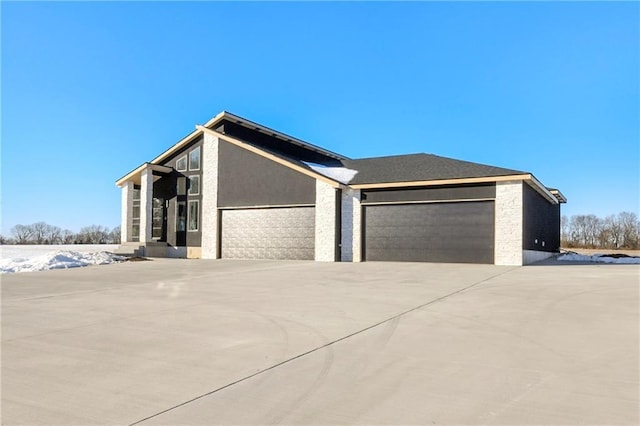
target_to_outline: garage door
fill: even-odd
[[[374,261],[413,261],[436,262],[494,263],[494,201],[483,201],[479,202],[463,202],[364,206],[365,229],[364,248],[364,259]]]
[[[226,210],[222,210],[221,237],[221,258],[249,259],[275,259],[314,260],[315,222],[315,207],[298,207],[296,208],[285,208]]]

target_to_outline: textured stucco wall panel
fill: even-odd
[[[146,242],[151,241],[152,235],[152,209],[153,187],[153,176],[151,168],[146,168],[141,175],[140,209],[140,242]]]
[[[523,185],[522,181],[506,181],[504,182],[497,182],[496,187],[495,216],[495,265],[523,265]]]
[[[201,257],[205,259],[215,259],[220,257],[218,249],[218,163],[219,141],[217,137],[206,133],[204,139],[202,146],[202,158],[201,199],[201,231],[202,235],[201,246]]]
[[[342,191],[342,203],[341,222],[342,226],[341,239],[341,260],[347,262],[361,262],[361,191],[347,188]]]
[[[316,183],[316,198],[315,221],[315,261],[328,261],[332,262],[336,260],[336,220],[337,216],[336,195],[336,189],[328,184],[318,180]]]
[[[134,184],[131,180],[124,183],[121,189],[121,243],[132,241],[132,226],[133,220],[132,213]]]

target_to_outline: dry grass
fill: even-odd
[[[632,250],[620,249],[616,250],[612,249],[594,249],[572,248],[568,248],[564,247],[560,249],[563,250],[570,251],[585,255],[602,254],[625,254],[631,256],[640,256],[640,250]]]

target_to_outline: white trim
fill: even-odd
[[[196,232],[200,230],[200,222],[201,218],[200,209],[200,200],[188,200],[187,203],[187,232]],[[197,216],[196,229],[190,229],[191,219],[191,205],[196,203],[198,204],[197,209]]]
[[[531,178],[531,174],[519,174],[515,175],[493,176],[466,178],[459,178],[439,179],[419,181],[390,182],[382,183],[354,184],[348,185],[355,189],[376,189],[397,188],[423,186],[450,185],[454,185],[472,183],[485,183],[518,180],[526,180]]]
[[[382,202],[370,202],[372,203],[364,202],[360,202],[363,207],[374,205],[390,205],[413,204],[424,204],[447,203],[470,202],[491,201],[495,201],[495,198],[475,198],[473,199],[455,199],[449,200],[445,199],[439,200],[410,201],[404,201]]]
[[[182,156],[176,160],[176,170],[179,172],[184,172],[188,170],[188,156],[185,152],[185,155]],[[185,167],[183,169],[178,167],[178,163],[184,159],[185,163]]]
[[[188,156],[188,170],[191,171],[197,171],[201,170],[202,156],[202,151],[200,146],[199,146],[189,151]],[[197,151],[198,153],[198,166],[197,168],[193,167],[192,169],[192,166],[191,155]]]
[[[189,187],[187,191],[187,195],[190,196],[196,196],[200,195],[201,191],[200,192],[201,182],[201,178],[200,174],[195,174],[193,175],[189,175],[188,178],[188,185]],[[194,193],[191,192],[191,181],[194,177],[198,179],[198,191]]]

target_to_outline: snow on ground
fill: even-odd
[[[558,257],[557,260],[562,261],[594,262],[601,263],[631,264],[640,264],[640,257],[621,257],[617,258],[613,257],[608,257],[600,254],[588,255],[584,255],[576,253],[566,253],[568,254],[563,254]]]
[[[104,249],[116,249],[118,245],[80,245],[58,246],[1,246],[2,256],[0,260],[0,274],[41,271],[53,269],[62,269],[115,263],[125,261],[126,257],[114,254]],[[81,248],[82,251],[59,249],[61,247]]]
[[[358,171],[350,169],[343,167],[332,167],[305,162],[310,168],[319,173],[325,176],[344,184],[348,184],[355,176],[358,172]]]
[[[58,245],[0,245],[0,259],[27,258],[52,252],[59,251],[71,251],[83,253],[87,253],[103,251],[113,252],[120,246],[116,244],[70,244],[64,245],[60,244]]]

